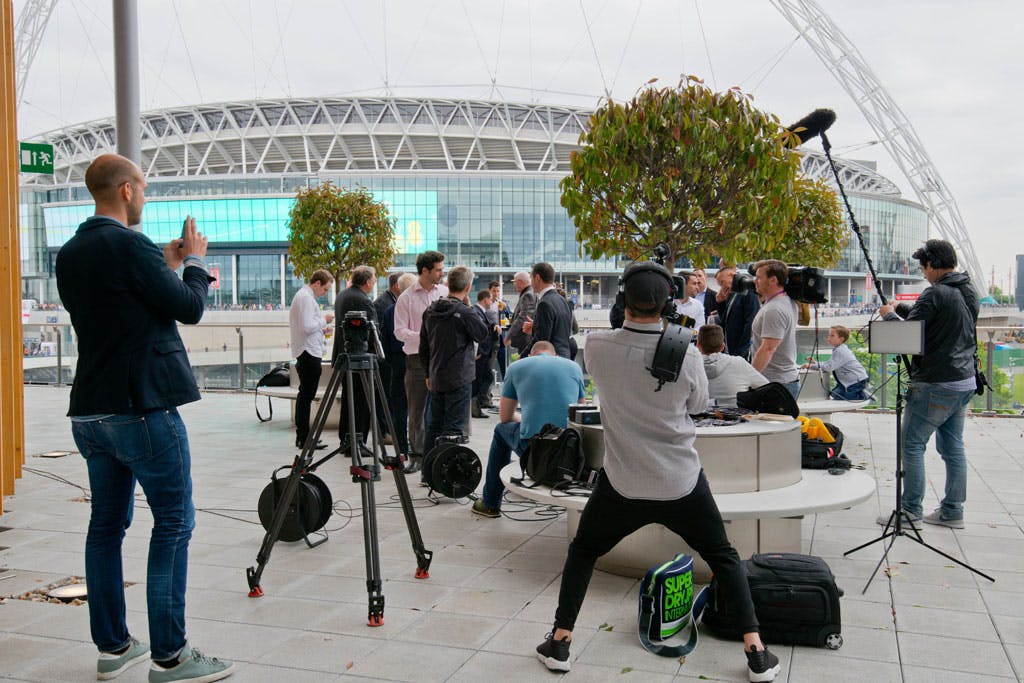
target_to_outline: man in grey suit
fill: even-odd
[[[523,270],[515,274],[513,284],[520,295],[514,310],[506,337],[505,344],[518,350],[521,357],[524,355],[524,351],[531,345],[531,335],[523,330],[524,323],[534,315],[538,299],[532,289],[530,275]]]

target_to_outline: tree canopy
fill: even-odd
[[[318,185],[302,188],[297,192],[296,201],[289,215],[289,255],[297,275],[307,277],[318,269],[325,269],[332,273],[338,283],[342,283],[354,267],[361,265],[373,266],[379,274],[385,272],[394,262],[396,252],[394,221],[384,203],[375,201],[371,193],[363,187],[340,188],[328,181]]]
[[[801,182],[798,154],[787,148],[788,136],[776,117],[754,108],[751,97],[735,88],[717,94],[696,77],[687,76],[675,87],[655,87],[652,80],[626,105],[610,101],[591,116],[588,129],[580,136],[581,148],[571,156],[571,173],[561,181],[561,203],[575,223],[582,251],[591,257],[622,256],[634,259],[648,257],[655,243],[666,242],[676,258],[685,257],[696,265],[707,265],[714,256],[733,263],[754,260],[782,251],[788,231],[805,228],[807,223],[840,215],[833,199],[834,211],[826,210],[822,186]],[[842,244],[819,245],[824,253],[838,252]],[[814,211],[798,218],[802,206]]]
[[[800,264],[826,268],[833,266],[838,262],[848,241],[848,230],[834,192],[824,180],[813,180],[806,178],[798,178],[794,185],[798,204],[795,218],[782,241],[765,253],[764,258],[775,258],[791,264]]]

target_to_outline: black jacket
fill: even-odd
[[[750,359],[750,352],[752,323],[760,308],[760,303],[754,289],[741,294],[734,292],[723,302],[716,302],[719,324],[723,327],[728,354]]]
[[[130,230],[111,218],[95,215],[82,223],[73,237],[58,252],[55,267],[59,296],[70,317],[78,338],[77,370],[71,393],[69,415],[136,414],[199,400],[200,396],[185,348],[174,321],[195,325],[202,318],[210,278],[201,267],[187,266],[180,279],[166,264],[161,250],[144,234]]]
[[[566,358],[571,358],[570,338],[572,333],[573,316],[568,301],[554,289],[547,292],[539,299],[535,313],[531,344],[540,341],[547,341],[553,344],[557,355]]]
[[[431,383],[431,391],[445,392],[471,384],[475,377],[475,344],[485,340],[489,332],[487,325],[472,309],[461,301],[449,296],[445,296],[431,304],[424,312],[420,334],[419,353],[422,364]]]
[[[389,289],[385,289],[377,298],[373,300],[373,304],[375,311],[378,324],[383,324],[385,313],[389,307],[395,305],[397,298]]]
[[[924,354],[911,358],[911,380],[920,382],[933,383],[961,380],[973,377],[975,372],[976,334],[976,323],[979,312],[979,304],[977,295],[966,273],[951,272],[945,275],[921,293],[908,314],[906,320],[924,320]],[[885,317],[890,320],[900,318],[893,313]]]
[[[369,297],[363,290],[355,286],[351,286],[339,292],[335,302],[335,319],[334,323],[338,332],[332,353],[332,364],[344,347],[344,323],[345,315],[351,311],[364,311],[368,320],[373,322],[379,336],[381,330],[377,326],[378,321],[373,301]],[[368,351],[372,353],[374,348],[371,341]]]

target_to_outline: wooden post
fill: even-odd
[[[0,329],[0,514],[3,513],[3,496],[14,494],[14,481],[21,477],[24,460],[24,413],[20,251],[19,238],[19,201],[18,188],[19,158],[16,125],[16,86],[14,80],[14,24],[12,0],[0,0],[0,78],[0,160],[0,212]]]

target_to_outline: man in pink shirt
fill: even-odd
[[[426,371],[419,357],[420,331],[424,312],[430,304],[448,294],[448,288],[441,284],[444,274],[444,255],[436,251],[425,251],[417,257],[416,264],[418,280],[402,293],[396,301],[394,315],[395,337],[402,342],[406,358],[405,388],[407,393],[409,446],[413,457],[411,471],[418,469],[420,459],[424,453],[424,416],[427,400]]]

